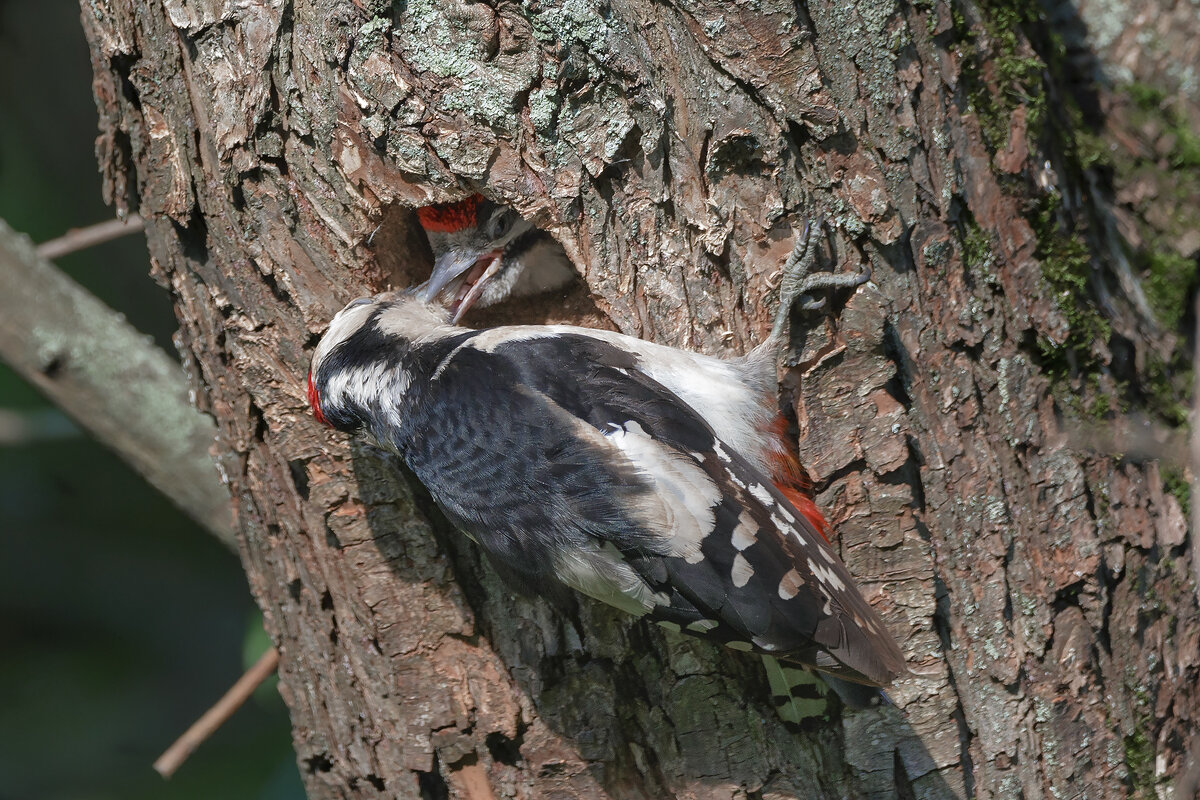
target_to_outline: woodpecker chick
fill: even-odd
[[[532,295],[564,287],[577,277],[560,245],[546,232],[534,227],[514,210],[494,203],[477,194],[457,203],[425,207],[417,210],[418,219],[426,233],[435,258],[434,268],[429,281],[418,289],[421,299],[428,301],[438,299],[452,312],[452,319],[455,323],[474,305],[489,306],[509,298]]]
[[[550,598],[572,589],[675,630],[812,668],[854,683],[881,687],[907,671],[902,654],[820,531],[744,452],[765,452],[757,378],[732,377],[760,367],[751,360],[724,361],[604,331],[562,326],[513,326],[475,331],[452,325],[444,313],[411,296],[389,293],[353,301],[335,317],[314,355],[307,392],[316,419],[346,432],[359,433],[404,459],[449,519],[481,546],[499,573],[515,585]]]

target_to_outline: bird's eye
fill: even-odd
[[[502,211],[493,217],[489,223],[489,227],[488,234],[490,239],[495,240],[500,238],[507,234],[512,228],[512,221],[513,214],[508,211]]]

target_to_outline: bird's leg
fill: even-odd
[[[818,230],[824,225],[822,221],[813,222],[806,220],[793,249],[783,268],[780,283],[780,300],[771,334],[773,339],[781,336],[794,306],[798,306],[801,310],[813,310],[821,308],[825,301],[825,297],[815,298],[813,293],[857,287],[871,278],[871,267],[867,264],[861,271],[854,273],[841,273],[811,272],[816,259],[819,237],[813,235],[814,228]]]

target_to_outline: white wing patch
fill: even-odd
[[[713,428],[718,438],[764,473],[769,473],[768,457],[780,447],[766,425],[776,413],[770,398],[775,377],[773,357],[767,360],[750,356],[739,359],[726,360],[669,347],[613,332],[562,325],[546,326],[506,326],[483,331],[472,339],[472,346],[489,352],[506,343],[565,335],[577,335],[606,343],[637,355],[641,371],[679,397],[702,416]]]
[[[666,531],[670,537],[668,554],[683,558],[688,564],[696,564],[703,560],[701,544],[715,526],[714,508],[721,500],[720,489],[696,463],[659,443],[635,421],[630,421],[621,426],[613,425],[604,435],[622,451],[638,471],[640,476],[654,485],[653,496],[662,501],[645,510],[655,519],[648,520],[648,529]]]

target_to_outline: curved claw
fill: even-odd
[[[815,237],[811,235],[814,229],[819,231],[824,225],[823,219],[805,221],[798,235],[792,252],[783,266],[778,284],[780,289],[780,303],[772,330],[772,337],[781,335],[793,307],[807,312],[823,308],[827,299],[813,295],[839,289],[855,288],[870,280],[872,273],[870,265],[866,263],[861,270],[853,274],[843,273],[810,272],[815,262],[818,248]]]

